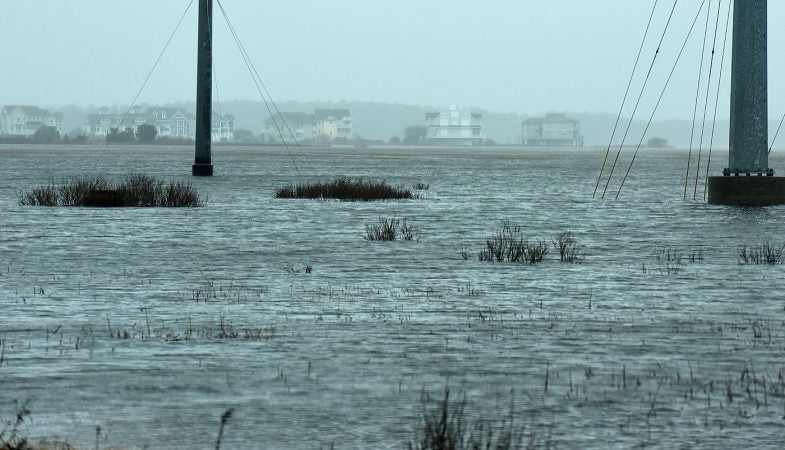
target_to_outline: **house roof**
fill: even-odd
[[[28,105],[6,105],[3,109],[4,112],[13,110],[18,108],[22,110],[26,115],[31,116],[49,116],[51,115],[50,111],[36,106]]]
[[[522,124],[529,125],[533,125],[547,123],[567,123],[572,124],[579,123],[579,121],[575,119],[567,117],[565,114],[559,113],[549,113],[544,117],[534,117],[526,119]]]
[[[314,115],[316,122],[320,122],[325,120],[331,117],[337,119],[341,119],[347,117],[351,117],[350,111],[347,109],[314,109]]]
[[[275,125],[273,118],[280,123],[282,118],[286,124],[295,126],[308,125],[313,125],[315,120],[315,115],[299,112],[280,112],[266,119],[265,125],[271,126]]]

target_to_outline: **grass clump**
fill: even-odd
[[[535,264],[541,262],[549,251],[549,247],[548,243],[544,241],[540,241],[532,243],[524,238],[520,225],[505,220],[501,225],[500,230],[486,238],[486,246],[478,252],[478,257],[479,261],[506,262],[529,264]]]
[[[741,245],[737,247],[737,258],[740,264],[764,264],[773,265],[782,264],[785,251],[785,245],[780,246],[776,246],[770,243],[766,242],[765,243],[753,246]]]
[[[303,183],[296,185],[289,185],[277,188],[275,198],[333,199],[344,201],[368,201],[413,199],[414,197],[411,191],[405,188],[392,186],[383,181],[376,182],[361,179],[353,180],[347,177],[342,177],[326,182],[319,182]]]
[[[167,184],[151,176],[140,173],[130,173],[122,181],[111,183],[102,175],[89,176],[67,180],[57,186],[53,181],[46,185],[37,187],[19,197],[19,204],[25,206],[102,206],[125,207],[194,207],[203,206],[204,202],[190,182],[177,181]]]
[[[396,218],[385,219],[379,216],[378,223],[374,224],[366,224],[366,230],[365,239],[371,241],[417,240],[418,230],[412,225],[407,222],[407,219],[400,220]]]
[[[466,400],[451,401],[449,388],[445,388],[443,399],[433,405],[427,393],[422,397],[423,406],[422,419],[413,440],[404,444],[408,450],[454,450],[485,449],[506,450],[529,449],[539,448],[535,442],[535,434],[527,433],[524,426],[515,424],[513,411],[511,406],[508,419],[503,419],[497,423],[492,423],[485,420],[477,420],[471,423],[465,414]]]
[[[554,246],[558,250],[561,263],[562,262],[574,263],[581,264],[585,258],[578,250],[576,241],[570,231],[564,231],[555,235],[553,239]]]

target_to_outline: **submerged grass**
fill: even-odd
[[[406,240],[406,241],[417,240],[418,232],[417,228],[408,222],[407,219],[388,218],[379,217],[378,222],[374,224],[366,224],[366,230],[365,239],[371,241],[383,241]]]
[[[277,189],[275,197],[280,198],[323,199],[335,199],[343,201],[367,201],[412,199],[415,197],[410,190],[402,187],[394,187],[383,181],[378,182],[361,179],[353,180],[347,177],[342,177],[326,182],[315,182],[284,186]]]
[[[203,206],[205,202],[190,182],[176,181],[167,184],[154,177],[140,173],[130,173],[122,181],[111,183],[103,176],[97,175],[67,180],[58,185],[52,182],[46,185],[37,187],[19,196],[19,204],[25,206],[61,206],[65,207],[94,206],[137,207],[196,207]]]
[[[486,238],[486,246],[478,252],[478,257],[479,261],[506,262],[528,264],[535,264],[541,262],[549,251],[549,245],[546,241],[530,242],[524,238],[520,225],[506,220],[503,221],[499,230]]]
[[[540,448],[536,445],[534,433],[527,433],[524,426],[516,424],[514,414],[511,406],[508,418],[495,423],[480,419],[472,421],[465,414],[466,402],[465,398],[459,401],[451,400],[449,388],[444,388],[444,398],[434,405],[427,394],[423,394],[422,399],[423,409],[421,422],[413,440],[404,444],[408,450],[456,450],[483,449],[506,450],[529,449]]]

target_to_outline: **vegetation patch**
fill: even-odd
[[[573,235],[570,231],[564,231],[555,235],[553,239],[554,246],[558,250],[560,259],[561,262],[576,263],[581,264],[585,258],[582,253],[579,252],[578,247]]]
[[[166,184],[154,177],[140,173],[130,173],[120,182],[113,183],[100,175],[90,176],[68,180],[58,185],[52,182],[46,185],[37,187],[19,197],[19,204],[27,206],[77,206],[106,207],[196,207],[203,206],[205,202],[190,182],[177,181]]]
[[[415,199],[411,190],[401,187],[394,187],[383,181],[370,181],[362,179],[353,180],[346,177],[341,177],[331,181],[303,183],[295,185],[288,185],[278,188],[275,195],[276,198],[326,199],[335,199],[343,201],[367,201]]]
[[[390,219],[379,217],[378,223],[372,224],[366,224],[366,230],[365,239],[371,241],[417,240],[418,230],[405,219],[390,218]]]
[[[535,264],[541,262],[549,251],[549,247],[548,243],[544,241],[530,242],[524,238],[520,225],[506,220],[501,225],[501,229],[486,238],[485,247],[478,252],[478,259],[481,261],[500,262],[507,262],[529,264]]]
[[[753,246],[741,245],[737,247],[737,259],[740,264],[762,264],[775,265],[783,263],[783,254],[785,250],[785,245],[777,246],[765,241],[765,243]]]
[[[472,421],[465,415],[466,400],[455,401],[450,399],[450,389],[445,387],[443,400],[436,402],[432,402],[428,395],[424,393],[422,399],[423,407],[422,418],[413,440],[404,444],[408,450],[445,450],[484,449],[505,450],[538,448],[534,433],[527,432],[524,426],[515,424],[513,411],[511,406],[508,418],[502,419],[495,423],[480,419]]]

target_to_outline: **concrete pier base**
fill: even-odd
[[[761,176],[755,175],[746,176],[716,176],[708,178],[708,203],[720,205],[753,206],[761,206],[785,204],[785,177]]]
[[[192,176],[213,176],[213,164],[192,164]]]

